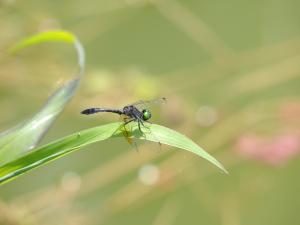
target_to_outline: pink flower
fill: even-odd
[[[256,135],[251,134],[249,135],[245,135],[239,139],[237,143],[237,147],[238,153],[242,155],[247,158],[254,159],[266,163],[270,165],[281,165],[285,163],[290,159],[297,155],[300,151],[300,140],[298,136],[293,134],[286,134],[276,137],[269,139],[263,138]]]

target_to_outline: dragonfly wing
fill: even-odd
[[[159,98],[151,100],[140,100],[129,105],[140,106],[151,104],[155,104],[160,103],[158,104],[164,103],[166,102],[166,98],[164,96],[163,98]]]

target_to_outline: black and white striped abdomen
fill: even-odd
[[[84,110],[80,113],[82,114],[89,115],[89,114],[93,114],[99,112],[98,108],[89,108]]]
[[[80,113],[83,114],[88,115],[101,112],[110,112],[115,113],[120,115],[124,113],[120,110],[116,109],[98,108],[89,108],[84,110]]]

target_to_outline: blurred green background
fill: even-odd
[[[300,168],[298,153],[300,149],[300,13],[300,1],[292,0],[238,1],[168,0],[90,0],[34,1],[0,0],[0,64],[0,102],[1,114],[0,129],[5,130],[27,119],[37,111],[52,92],[76,72],[76,55],[71,46],[55,43],[45,44],[27,49],[17,56],[12,56],[7,53],[8,48],[24,37],[49,29],[66,29],[77,35],[85,47],[87,55],[87,72],[76,95],[42,142],[43,143],[83,129],[118,120],[114,115],[103,115],[86,117],[79,114],[82,109],[93,106],[119,107],[139,99],[150,99],[163,96],[168,99],[167,104],[153,107],[153,121],[184,133],[222,162],[229,172],[229,176],[222,174],[214,167],[198,157],[180,150],[149,143],[139,142],[139,153],[123,139],[99,143],[37,169],[0,188],[0,224],[8,225],[65,224],[110,224],[193,225],[204,224],[217,225],[299,224],[300,190],[299,172]]]

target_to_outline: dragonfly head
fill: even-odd
[[[149,110],[145,109],[143,109],[142,112],[143,116],[143,120],[147,121],[148,120],[151,118],[151,112]]]

